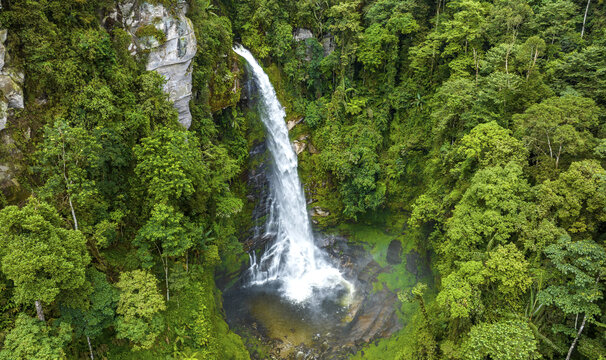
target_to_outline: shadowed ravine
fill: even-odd
[[[296,155],[292,148],[284,119],[285,113],[266,74],[250,53],[242,47],[236,47],[235,51],[247,61],[249,77],[253,82],[257,108],[265,129],[265,143],[251,151],[251,157],[269,154],[261,164],[251,172],[250,182],[258,189],[254,219],[262,219],[251,235],[250,267],[242,271],[236,284],[225,290],[225,310],[230,326],[244,337],[254,358],[265,358],[269,355],[255,349],[258,345],[270,350],[271,358],[340,359],[354,352],[362,345],[380,337],[388,336],[401,327],[397,314],[397,294],[385,289],[372,293],[372,285],[380,273],[387,270],[378,265],[362,246],[349,244],[346,238],[313,233],[304,195],[298,176]]]

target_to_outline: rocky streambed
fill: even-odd
[[[366,344],[391,335],[403,327],[398,313],[400,305],[397,295],[386,286],[375,287],[381,274],[392,272],[392,263],[382,267],[360,243],[351,243],[343,236],[328,236],[316,235],[319,244],[341,270],[347,279],[354,283],[356,289],[352,298],[344,301],[342,294],[324,297],[325,300],[319,303],[300,305],[293,304],[281,298],[276,289],[269,287],[247,287],[239,281],[224,291],[224,307],[229,325],[237,333],[242,336],[254,359],[344,359],[355,353]],[[402,251],[398,246],[389,246],[387,254],[389,259],[399,259],[393,252]],[[416,253],[408,256],[416,257]]]

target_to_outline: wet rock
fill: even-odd
[[[395,239],[390,242],[387,251],[386,259],[388,263],[393,265],[402,263],[402,245],[400,241],[396,239]]]
[[[5,29],[1,30],[0,31],[0,71],[4,66],[6,53],[6,49],[4,45],[5,42],[7,38],[8,31]]]
[[[360,341],[367,343],[376,339],[389,336],[401,328],[396,310],[397,295],[384,289],[370,296],[357,313],[355,317],[350,324],[348,333],[350,338],[354,341]]]
[[[185,15],[187,8],[186,0],[179,0],[175,9],[167,9],[161,4],[140,3],[131,0],[120,3],[119,7],[125,27],[131,35],[133,41],[130,47],[131,53],[135,54],[142,51],[149,51],[148,62],[145,69],[155,71],[167,78],[163,89],[174,103],[179,115],[179,121],[184,127],[189,128],[192,118],[189,105],[192,95],[192,71],[191,66],[192,60],[196,53],[197,45],[192,23]],[[150,28],[150,26],[164,35],[164,39],[160,39],[141,30]]]
[[[327,236],[317,235],[319,236],[315,236],[316,241],[319,247],[324,248],[328,248],[334,246],[337,241],[338,241],[338,237],[333,235],[325,235]]]
[[[416,277],[418,276],[418,272],[419,264],[421,260],[420,254],[416,251],[413,248],[406,256],[406,270],[411,273],[415,275]]]

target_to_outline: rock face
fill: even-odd
[[[327,56],[331,54],[336,48],[336,44],[333,36],[329,34],[322,38],[321,43],[323,47],[324,52],[324,56]]]
[[[7,119],[10,109],[23,109],[24,105],[23,92],[21,87],[24,80],[24,76],[22,72],[19,72],[7,66],[9,62],[4,44],[7,38],[7,30],[0,30],[0,94],[3,96],[0,96],[0,131],[6,127]]]
[[[124,27],[131,34],[133,41],[130,48],[132,54],[145,50],[149,50],[149,56],[146,68],[151,71],[155,71],[166,78],[164,89],[175,106],[179,114],[179,121],[184,127],[189,128],[192,120],[189,104],[192,96],[192,73],[191,64],[197,50],[197,44],[191,20],[186,17],[187,5],[185,0],[180,0],[175,9],[166,9],[162,4],[137,3],[133,0],[128,0],[119,4],[118,9],[121,14]],[[164,39],[159,39],[149,33],[154,28],[159,33],[164,34]]]

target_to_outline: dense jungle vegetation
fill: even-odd
[[[239,100],[244,65],[230,49],[235,42],[247,46],[266,67],[291,120],[305,117],[292,136],[305,135],[315,151],[304,151],[299,158],[302,178],[309,196],[331,215],[318,219],[321,227],[383,219],[382,224],[431,257],[435,280],[434,291],[423,284],[400,291],[401,301],[417,303],[418,311],[404,335],[391,340],[391,350],[377,359],[606,359],[606,81],[606,3],[598,0],[189,0],[189,13],[199,46],[193,65],[192,127],[185,131],[162,89],[163,77],[145,69],[146,53],[129,54],[130,37],[118,23],[105,20],[116,4],[110,0],[1,0],[0,28],[8,29],[7,52],[24,75],[25,109],[16,111],[2,135],[14,139],[0,146],[0,159],[14,167],[20,190],[4,189],[0,199],[0,359],[85,359],[92,352],[98,359],[249,359],[242,340],[227,328],[221,308],[221,295],[214,282],[215,271],[237,268],[244,250],[240,238],[250,224],[250,206],[247,196],[248,153],[255,134],[254,117]],[[172,8],[178,0],[153,0]],[[300,28],[311,31],[302,40]]]

